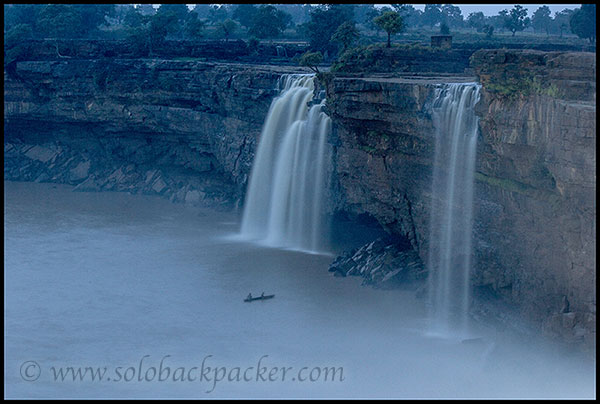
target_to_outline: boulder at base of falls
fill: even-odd
[[[404,248],[398,244],[386,242],[383,238],[378,238],[357,249],[337,257],[329,267],[329,272],[333,272],[335,276],[362,276],[364,285],[371,285],[378,288],[392,288],[422,280],[426,278],[426,272],[419,256],[414,250]]]

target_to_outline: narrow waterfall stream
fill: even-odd
[[[468,335],[468,314],[470,295],[470,275],[472,240],[473,192],[476,149],[478,129],[478,118],[474,112],[474,108],[480,97],[480,86],[475,83],[448,84],[441,88],[433,106],[433,117],[436,130],[436,137],[430,229],[430,243],[428,260],[429,274],[429,293],[432,312],[433,332],[445,335]]]
[[[241,235],[244,239],[257,240],[266,245],[274,247],[281,247],[316,253],[327,251],[323,203],[327,173],[326,163],[328,154],[326,139],[331,127],[331,120],[322,110],[325,101],[309,107],[309,102],[313,100],[314,86],[314,75],[283,75],[279,81],[280,95],[273,100],[262,130],[253,165],[246,196],[241,228]]]

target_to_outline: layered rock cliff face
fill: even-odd
[[[252,161],[255,145],[271,101],[275,95],[277,80],[287,69],[244,65],[165,60],[104,59],[83,60],[17,62],[15,74],[5,74],[5,179],[61,182],[78,185],[78,190],[113,190],[159,194],[180,201],[230,206],[242,197]]]
[[[485,268],[478,281],[506,291],[506,295],[519,303],[527,316],[541,321],[544,332],[575,342],[582,340],[589,346],[595,345],[596,289],[595,259],[596,227],[595,195],[596,185],[596,115],[595,92],[596,61],[594,53],[526,52],[480,51],[474,54],[471,62],[483,85],[483,98],[478,109],[481,120],[482,143],[477,165],[479,209],[475,228],[478,238],[479,251],[477,265]],[[517,96],[503,90],[507,85],[521,89],[527,96]]]
[[[473,278],[476,285],[517,304],[524,316],[532,320],[552,336],[593,346],[595,335],[595,54],[521,51],[477,51],[471,61],[476,77],[436,76],[349,78],[337,77],[325,83],[329,113],[333,121],[333,185],[330,196],[330,211],[373,217],[392,234],[406,240],[422,260],[426,262],[435,136],[430,106],[441,83],[479,80],[484,87],[477,110],[481,119],[477,158]],[[81,190],[115,190],[159,194],[176,201],[231,207],[242,200],[257,140],[280,75],[295,68],[169,60],[104,58],[96,59],[69,59],[17,62],[10,75],[5,72],[5,179],[69,183]],[[364,265],[359,269],[346,268],[350,274],[365,272]],[[380,262],[365,255],[364,264]],[[405,254],[393,252],[390,262]],[[377,273],[370,282],[389,275]]]
[[[476,174],[473,281],[477,288],[491,290],[497,295],[517,304],[522,315],[534,321],[549,334],[564,340],[595,346],[595,54],[523,51],[479,51],[472,57],[472,66],[483,86],[482,98],[476,110],[481,119]],[[356,214],[369,213],[391,232],[406,236],[425,262],[427,257],[429,212],[435,136],[430,114],[430,105],[435,96],[435,89],[443,81],[476,80],[455,77],[422,79],[408,78],[335,78],[327,86],[330,113],[334,122],[335,176],[334,208]]]

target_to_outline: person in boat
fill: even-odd
[[[252,298],[252,296],[250,292],[247,297],[247,300],[251,300]]]
[[[263,291],[260,297],[263,298],[264,298],[264,293]]]

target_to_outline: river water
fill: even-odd
[[[63,185],[5,182],[5,396],[10,398],[141,397],[185,398],[256,397],[595,397],[595,369],[593,361],[577,354],[481,327],[482,339],[469,344],[428,336],[424,302],[415,299],[413,291],[377,290],[360,285],[359,278],[334,278],[327,270],[332,257],[271,248],[232,240],[240,225],[237,215],[173,204],[161,198],[121,193],[78,193]],[[254,295],[275,293],[275,299],[244,304],[243,299],[251,291]]]

